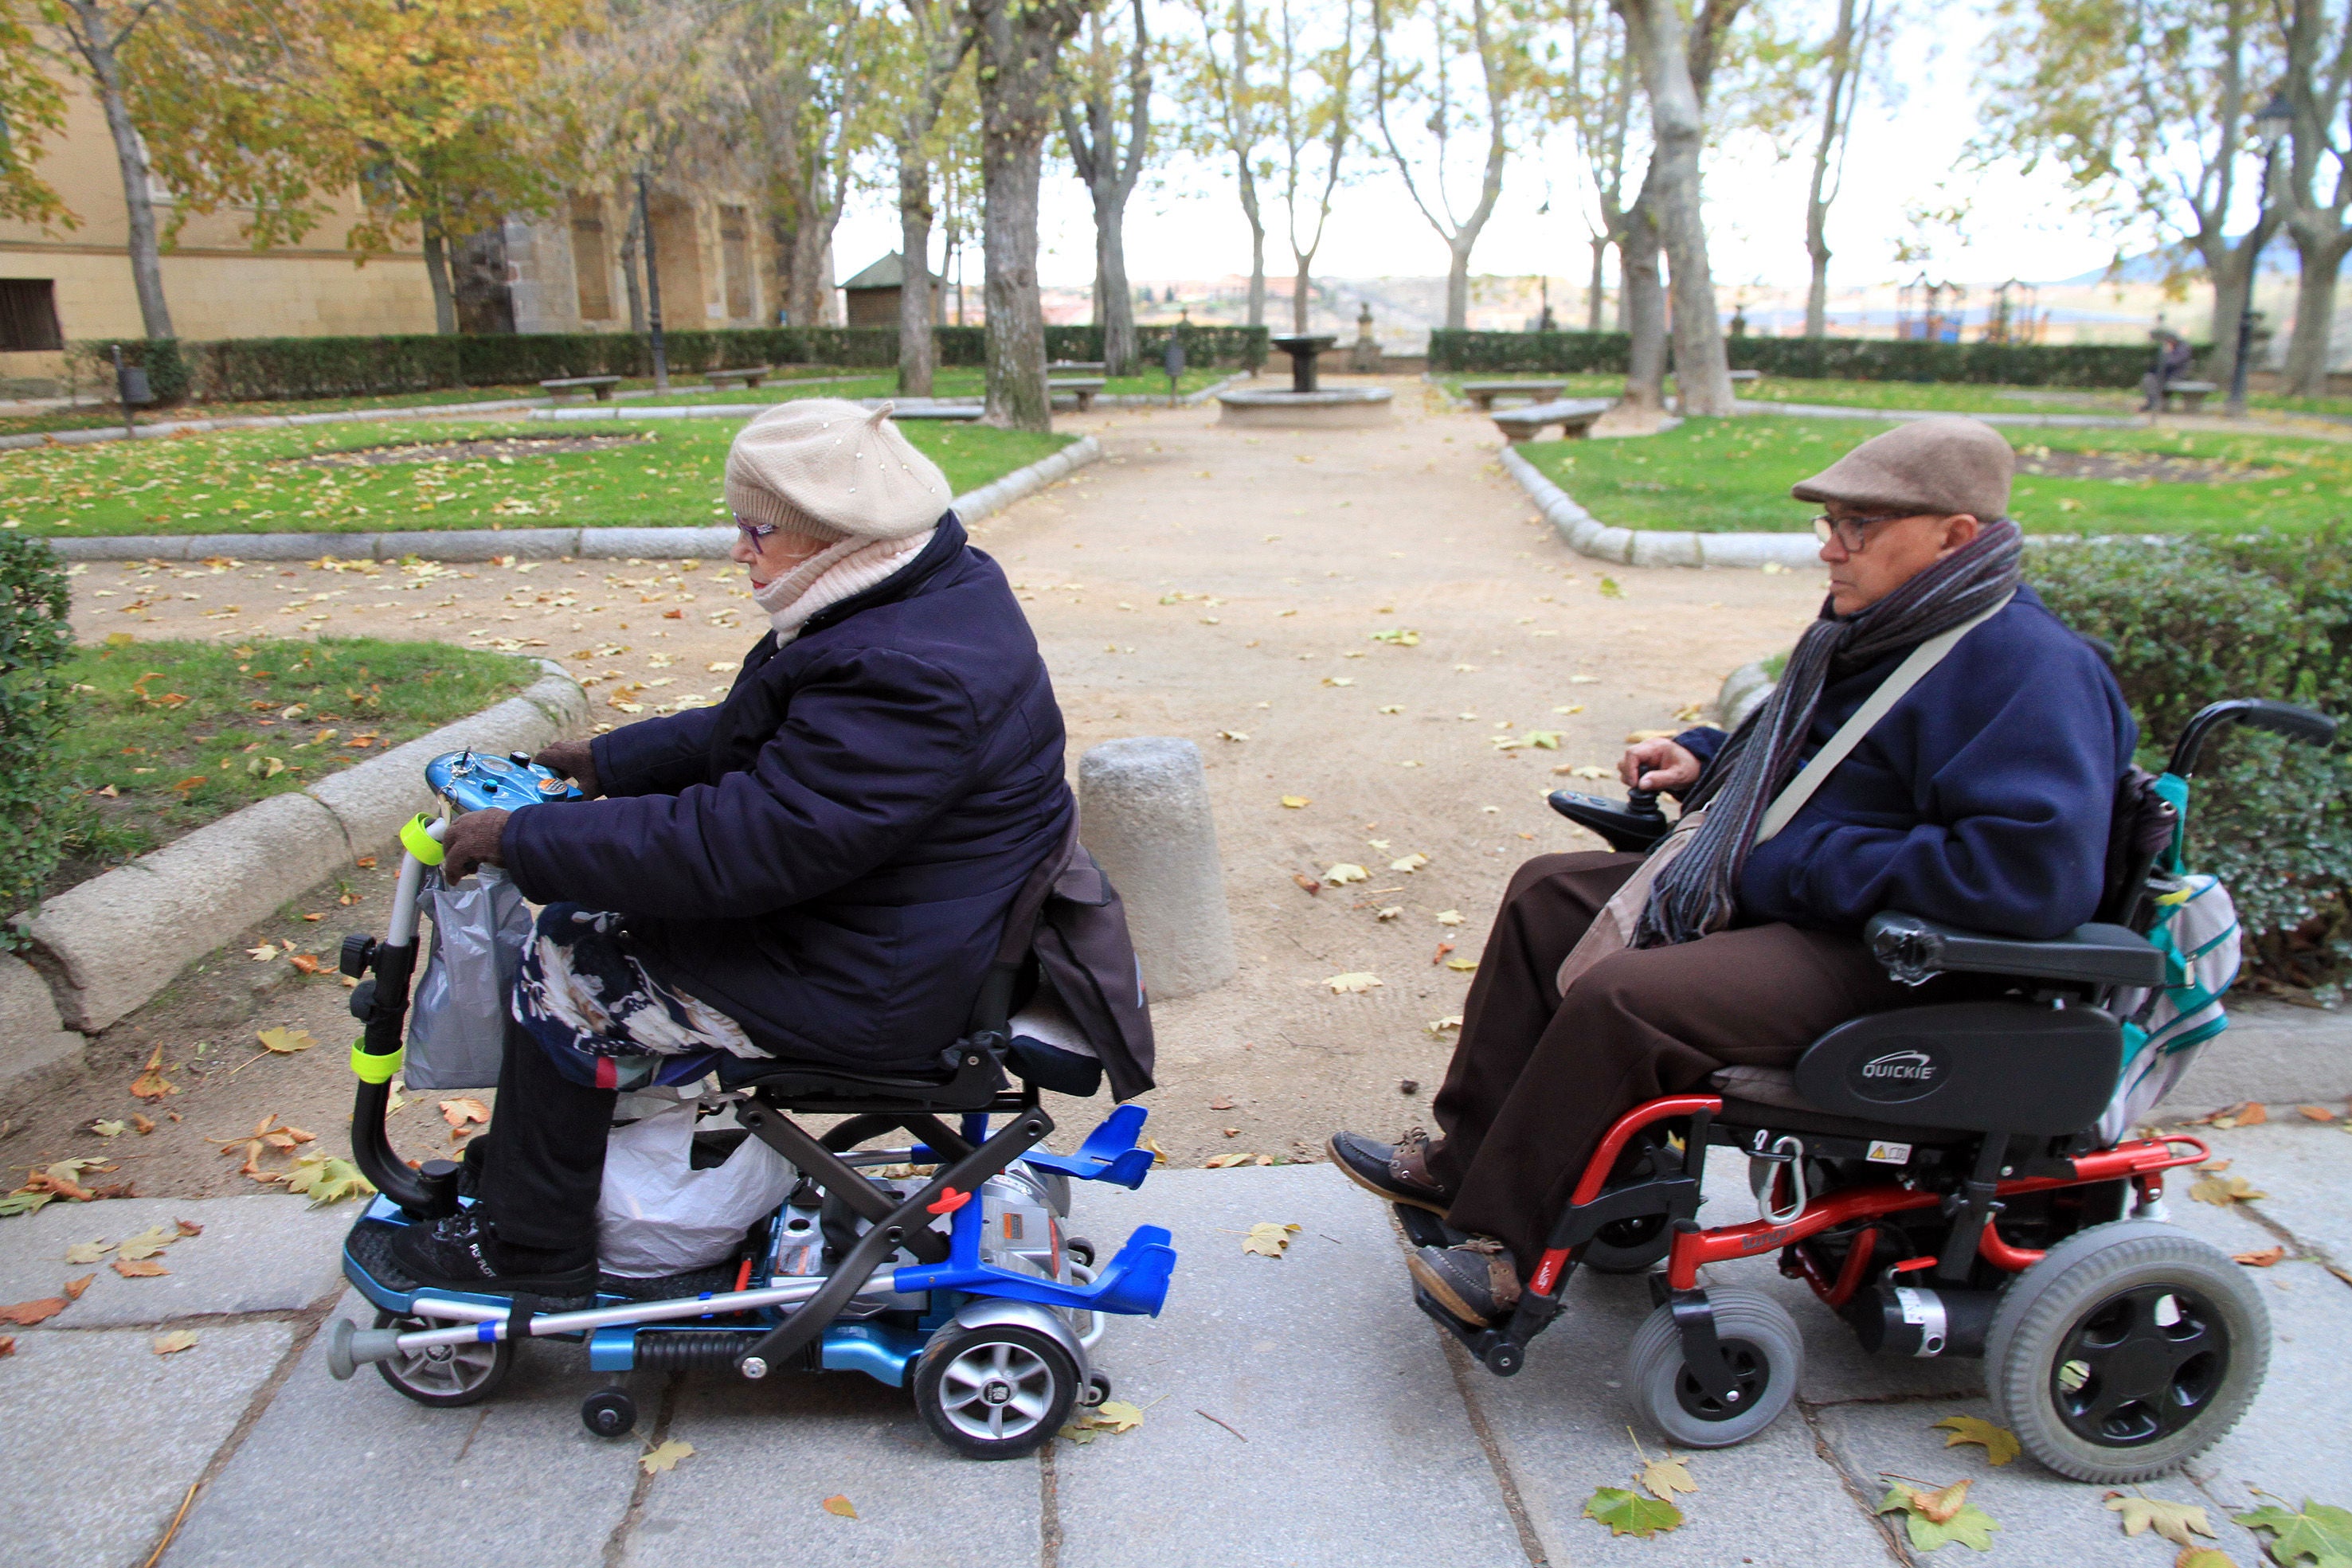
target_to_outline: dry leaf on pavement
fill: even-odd
[[[157,1045],[128,1092],[133,1096],[144,1100],[158,1100],[181,1091],[163,1074],[163,1051],[162,1045]]]
[[[1457,926],[1463,924],[1463,917],[1458,910],[1449,909],[1439,913],[1434,916],[1436,923],[1444,925]]]
[[[5,1358],[15,1354],[16,1342],[14,1335],[0,1335],[0,1358]]]
[[[198,1335],[191,1330],[176,1330],[154,1336],[151,1341],[151,1349],[158,1356],[166,1356],[191,1349],[198,1343]]]
[[[820,1505],[823,1511],[836,1517],[856,1520],[858,1516],[854,1506],[845,1495],[836,1494],[823,1500]]]
[[[110,1265],[116,1273],[126,1278],[149,1278],[167,1275],[170,1271],[159,1262],[150,1260],[128,1260],[118,1259]]]
[[[2248,1101],[2218,1113],[2210,1119],[2211,1125],[2222,1129],[2263,1124],[2269,1120],[2266,1107],[2263,1103]]]
[[[1332,865],[1322,873],[1322,880],[1328,884],[1337,886],[1369,880],[1369,873],[1363,866],[1350,862],[1339,862]]]
[[[287,1028],[278,1028],[257,1031],[257,1039],[269,1051],[281,1054],[297,1052],[310,1049],[318,1042],[307,1030]]]
[[[138,1260],[154,1257],[179,1239],[178,1232],[158,1224],[123,1241],[118,1250],[119,1257],[126,1260]]]
[[[115,1244],[102,1239],[71,1244],[65,1252],[65,1261],[76,1264],[87,1264],[100,1262],[106,1253],[113,1249]]]
[[[1311,798],[1294,795],[1286,795],[1280,798],[1280,804],[1286,809],[1302,809],[1311,804]]]
[[[104,1119],[91,1122],[89,1130],[101,1137],[110,1139],[120,1135],[128,1129],[128,1122],[119,1119]]]
[[[32,1300],[9,1305],[0,1305],[0,1321],[24,1327],[34,1326],[65,1310],[68,1303],[68,1298],[58,1296]]]
[[[1971,1444],[1982,1446],[1989,1464],[1997,1467],[2007,1464],[2021,1452],[2021,1446],[2013,1432],[1980,1417],[1955,1414],[1933,1424],[1936,1428],[1948,1430],[1946,1448]]]
[[[1990,1551],[1990,1531],[2000,1526],[1981,1510],[1965,1500],[1972,1480],[1964,1479],[1939,1490],[1924,1490],[1899,1482],[1892,1486],[1875,1511],[1880,1513],[1903,1512],[1911,1546],[1925,1553],[1955,1541],[1979,1551]]]
[[[2186,1547],[2177,1556],[2173,1568],[2237,1568],[2235,1562],[2223,1552],[2210,1547]]]
[[[182,1218],[175,1218],[173,1222],[178,1237],[184,1239],[200,1236],[204,1229],[203,1224]]]
[[[1586,1502],[1582,1515],[1608,1526],[1612,1536],[1631,1534],[1643,1540],[1679,1528],[1685,1520],[1679,1510],[1670,1502],[1646,1498],[1623,1488],[1599,1488]]]
[[[1645,1462],[1638,1474],[1638,1483],[1660,1500],[1672,1503],[1674,1493],[1696,1493],[1698,1485],[1687,1471],[1687,1456],[1677,1456],[1669,1452],[1665,1457]]]
[[[1328,977],[1324,983],[1335,993],[1360,993],[1383,984],[1375,975],[1366,972],[1349,972]]]
[[[1278,1259],[1283,1256],[1289,1242],[1290,1235],[1301,1229],[1300,1225],[1272,1222],[1257,1222],[1251,1227],[1243,1242],[1243,1251]]]
[[[2269,1193],[2253,1188],[2245,1177],[2232,1175],[2228,1176],[2210,1176],[2192,1185],[2189,1193],[2192,1199],[2225,1207],[2236,1203],[2270,1197]]]
[[[453,1128],[463,1128],[469,1123],[488,1124],[490,1116],[489,1108],[477,1097],[467,1096],[439,1101],[438,1106],[446,1123]]]
[[[2284,1256],[2284,1246],[2275,1245],[2269,1248],[2236,1253],[2232,1255],[2233,1261],[2245,1266],[2256,1268],[2269,1268],[2279,1262]]]
[[[683,1458],[692,1456],[696,1451],[691,1444],[671,1438],[640,1456],[640,1464],[646,1474],[655,1474],[673,1470]]]
[[[2126,1536],[2137,1536],[2152,1529],[2158,1535],[2182,1546],[2193,1546],[2192,1533],[2218,1540],[2203,1507],[2152,1499],[2142,1495],[2108,1492],[2104,1506],[2121,1514]]]
[[[1463,1026],[1463,1015],[1455,1014],[1443,1017],[1430,1021],[1425,1027],[1426,1031],[1433,1035],[1439,1035],[1449,1030],[1460,1030]]]
[[[79,1276],[66,1282],[62,1288],[68,1301],[79,1300],[95,1280],[95,1274]]]

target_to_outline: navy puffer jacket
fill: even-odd
[[[823,611],[782,650],[766,634],[751,652],[722,706],[628,725],[593,741],[594,768],[608,799],[516,812],[502,833],[504,862],[527,897],[622,912],[639,953],[654,974],[736,1018],[757,1045],[778,1055],[869,1067],[927,1065],[961,1033],[1011,901],[1034,866],[1062,840],[1076,808],[1064,777],[1064,722],[1033,633],[999,566],[971,545],[952,512],[911,564],[876,588]]]

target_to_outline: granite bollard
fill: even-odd
[[[1223,889],[1222,869],[1201,754],[1189,739],[1138,737],[1106,742],[1085,752],[1079,769],[1080,834],[1121,895],[1148,988],[1155,998],[1171,999],[1212,988],[1233,977],[1237,967],[1231,922]]]

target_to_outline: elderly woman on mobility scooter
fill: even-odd
[[[394,1255],[422,1286],[576,1298],[596,1289],[597,1198],[615,1091],[697,1080],[723,1051],[883,1070],[929,1066],[958,1032],[992,960],[1004,914],[1032,870],[1065,839],[1075,808],[1064,778],[1062,718],[1034,636],[999,567],[968,544],[943,475],[885,416],[841,400],[804,400],[760,414],[735,437],[725,470],[725,497],[741,532],[733,550],[773,629],[750,652],[725,702],[549,747],[538,760],[575,779],[590,800],[558,810],[478,810],[456,819],[444,842],[446,875],[456,881],[483,862],[503,865],[527,897],[545,904],[519,977],[492,1130],[473,1147],[479,1201],[452,1217],[403,1231]]]
[[[2015,938],[2050,939],[2091,918],[2099,901],[2116,788],[2131,763],[2137,727],[2103,659],[2020,584],[2021,530],[2007,516],[2014,455],[1999,433],[1977,420],[1941,416],[1906,424],[1865,442],[1791,493],[1825,508],[1817,522],[1832,591],[1767,704],[1732,736],[1706,727],[1632,746],[1620,765],[1626,784],[1684,798],[1682,828],[1651,854],[1558,853],[1527,862],[1509,883],[1466,1004],[1459,1043],[1434,1106],[1440,1140],[1412,1131],[1394,1145],[1343,1131],[1329,1141],[1339,1168],[1382,1198],[1438,1213],[1469,1242],[1417,1251],[1410,1270],[1433,1300],[1465,1324],[1485,1324],[1509,1315],[1585,1166],[1612,1122],[1640,1103],[1701,1085],[1726,1065],[1787,1067],[1824,1030],[1859,1015],[1942,998],[1948,979],[1912,988],[1892,980],[1859,938],[1865,921],[1889,907]],[[1958,632],[1945,656],[1902,691],[1786,821],[1775,800],[1924,642]]]

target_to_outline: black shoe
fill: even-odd
[[[1501,1243],[1487,1238],[1474,1238],[1467,1242],[1447,1249],[1423,1247],[1411,1256],[1407,1263],[1413,1280],[1451,1315],[1468,1325],[1484,1328],[1509,1315],[1520,1300],[1521,1289],[1513,1260]]]
[[[1385,1201],[1418,1207],[1444,1218],[1451,1208],[1450,1197],[1429,1177],[1425,1165],[1427,1139],[1417,1127],[1409,1131],[1402,1141],[1392,1145],[1345,1131],[1332,1134],[1327,1145],[1340,1172]]]
[[[552,1250],[520,1247],[499,1240],[477,1205],[433,1223],[411,1225],[393,1239],[390,1250],[403,1271],[422,1287],[473,1292],[529,1293],[554,1298],[593,1296],[598,1278],[593,1249]]]

